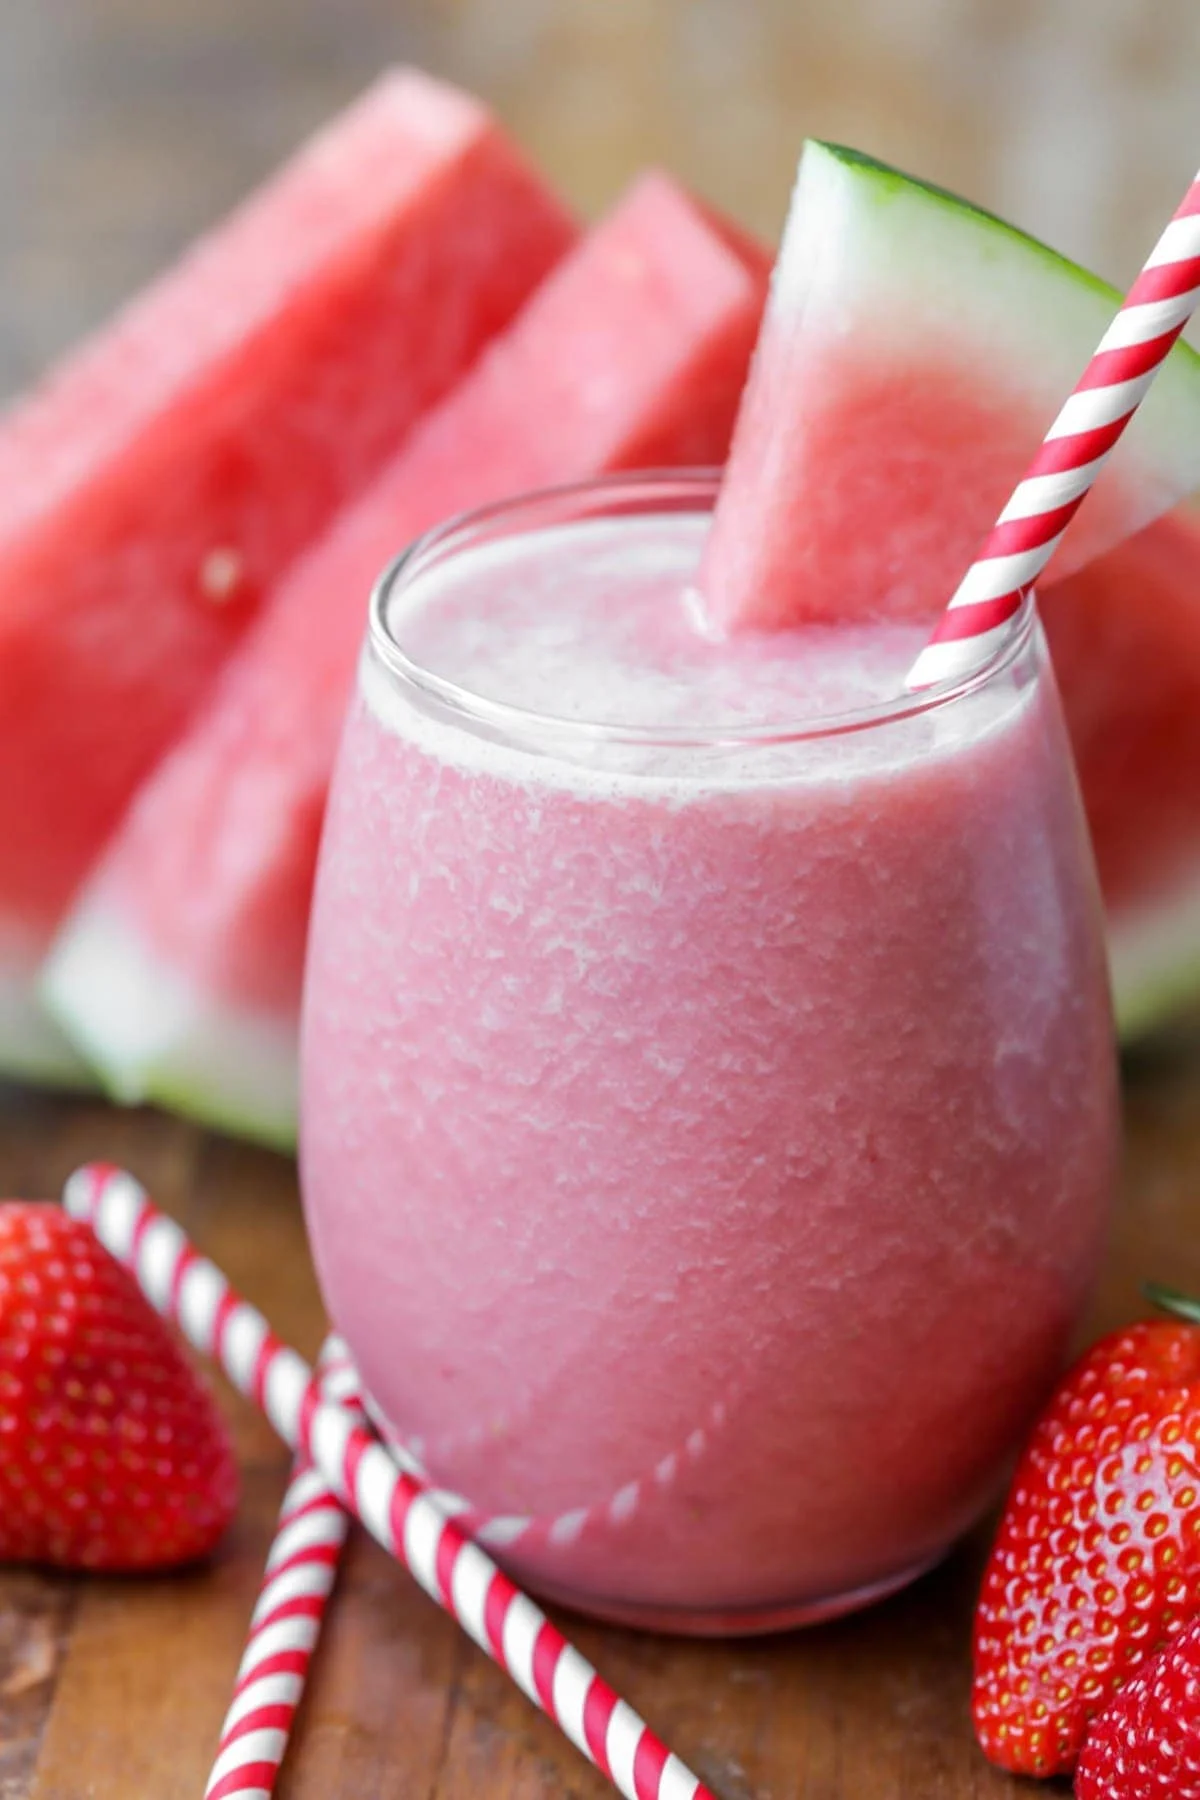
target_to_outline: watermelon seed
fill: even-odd
[[[241,583],[243,572],[242,558],[236,550],[226,547],[213,549],[205,556],[200,573],[200,586],[203,596],[214,604],[221,605],[231,598]]]

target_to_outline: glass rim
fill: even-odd
[[[531,737],[588,743],[685,749],[733,748],[794,744],[857,733],[899,723],[953,704],[990,685],[1016,662],[1030,641],[1037,616],[1034,589],[1026,589],[1003,637],[980,666],[969,673],[853,710],[764,723],[736,722],[706,726],[664,726],[568,718],[487,696],[426,667],[403,648],[388,617],[394,596],[445,561],[491,540],[488,528],[511,522],[516,527],[505,536],[595,518],[707,512],[716,496],[722,472],[718,467],[629,471],[531,489],[453,515],[411,540],[386,566],[371,591],[368,618],[368,644],[393,680],[439,707],[465,728],[479,727],[526,748]],[[593,508],[524,527],[517,523],[525,514],[595,504]]]

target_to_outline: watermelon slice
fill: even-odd
[[[715,628],[779,627],[809,619],[933,614],[946,602],[1119,304],[1117,291],[993,216],[847,149],[811,142],[805,149],[766,317],[702,571],[702,584]],[[1056,553],[1053,574],[1065,575],[1140,528],[1200,484],[1200,355],[1180,344]]]
[[[857,614],[936,614],[956,584],[1118,304],[1117,292],[989,215],[848,151],[814,143],[806,148],[777,275],[706,556],[704,582],[710,607],[724,629]],[[1200,482],[1200,357],[1181,344],[1064,539],[1039,594],[1072,739],[1104,893],[1118,1024],[1126,1040],[1172,1016],[1200,994],[1200,500],[1137,530]]]
[[[1127,1041],[1200,998],[1200,501],[1177,509],[1078,573],[1039,592],[1039,602],[1066,713],[1108,915],[1108,937],[1118,1026]]]
[[[664,177],[647,176],[562,265],[363,497],[285,580],[201,715],[140,793],[56,946],[45,979],[50,1005],[119,1098],[156,1098],[195,1116],[285,1146],[294,1135],[297,1026],[307,917],[325,795],[372,580],[407,539],[451,512],[525,488],[644,464],[719,461],[726,450],[766,294],[768,256]]]
[[[476,102],[415,72],[392,73],[0,424],[0,980],[0,1068],[67,1080],[78,1066],[34,1002],[33,978],[57,923],[140,781],[156,762],[281,571],[399,444],[418,415],[444,392],[573,239],[573,227],[557,202]]]

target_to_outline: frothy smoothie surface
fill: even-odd
[[[390,634],[412,663],[481,700],[566,722],[639,732],[789,736],[894,700],[902,692],[904,674],[928,632],[922,624],[811,626],[783,633],[743,633],[719,642],[704,633],[693,588],[707,520],[681,515],[566,525],[490,544],[433,567],[390,604]],[[568,759],[648,774],[663,773],[671,761],[659,745],[611,747],[559,739],[554,748]],[[772,752],[768,768],[777,771],[813,761],[795,747]],[[931,728],[918,726],[910,735],[912,746],[935,739]],[[747,773],[753,755],[731,761],[730,774]],[[514,733],[528,742],[531,727],[517,720]],[[383,689],[377,683],[371,693],[387,709]]]

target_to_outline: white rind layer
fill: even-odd
[[[285,1150],[294,1146],[297,1114],[297,1018],[247,1010],[208,997],[147,948],[142,938],[110,907],[91,900],[81,905],[56,943],[42,973],[42,993],[49,1010],[90,1061],[113,1098],[129,1104],[152,1100],[195,1120]]]
[[[1157,902],[1142,903],[1125,918],[1109,919],[1108,936],[1118,1031],[1123,1042],[1133,1042],[1167,1020],[1186,1012],[1192,1003],[1200,1003],[1200,858]]]
[[[38,991],[39,956],[19,938],[0,931],[0,1074],[37,1084],[85,1090],[95,1086],[94,1076],[45,1008]]]

